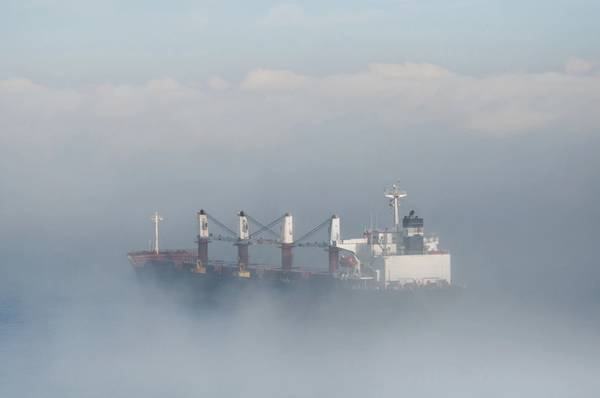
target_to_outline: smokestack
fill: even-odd
[[[291,214],[287,213],[284,218],[281,229],[281,250],[282,248],[281,256],[281,263],[282,269],[287,270],[291,270],[293,262],[293,255],[292,251],[293,243],[293,218]]]

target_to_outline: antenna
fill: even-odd
[[[392,185],[392,187],[384,192],[385,197],[390,199],[390,205],[394,210],[394,223],[396,232],[400,232],[400,199],[407,197],[407,191],[400,190],[398,181],[397,183]]]
[[[154,250],[155,254],[159,255],[159,223],[164,220],[163,219],[159,214],[158,212],[155,212],[153,216],[151,217],[151,221],[153,221],[155,225],[155,235]]]

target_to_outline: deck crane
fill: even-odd
[[[239,239],[238,235],[232,230],[202,209],[197,213],[198,229],[197,241],[198,251],[195,272],[200,273],[206,273],[206,267],[208,264],[208,243],[210,242],[211,238],[215,240],[224,241],[237,242]],[[209,221],[220,227],[231,236],[215,235],[209,232]]]
[[[248,270],[249,260],[249,245],[254,243],[263,244],[280,244],[279,240],[275,239],[271,239],[255,238],[263,232],[268,232],[276,238],[280,236],[271,228],[286,218],[285,214],[265,225],[241,210],[237,215],[239,222],[239,230],[237,233],[213,216],[201,209],[198,213],[199,230],[198,237],[198,257],[196,271],[205,273],[208,262],[208,243],[211,239],[217,241],[231,242],[238,247],[238,275],[244,277],[251,277]],[[227,235],[209,233],[208,226],[209,221],[220,227]],[[259,227],[256,232],[250,233],[250,225],[249,221]]]
[[[277,239],[279,239],[279,235],[271,228],[273,227],[284,219],[286,215],[285,214],[272,221],[266,225],[263,224],[254,218],[247,214],[248,220],[260,227],[257,231],[250,234],[250,238],[253,238],[264,232],[267,232],[273,236],[276,240],[270,239],[259,239],[257,243],[278,243]]]
[[[211,234],[211,238],[212,237],[216,240],[228,241],[235,242],[239,237],[238,233],[237,233],[231,229],[214,217],[207,213],[206,214],[207,218],[214,223],[223,229],[230,236],[224,236],[220,234],[215,236]]]
[[[249,259],[250,232],[248,217],[243,211],[238,212],[239,224],[238,222],[239,228],[238,240],[234,244],[238,249],[238,277],[250,278],[250,272],[248,271]]]
[[[209,240],[232,242],[238,249],[238,276],[245,277],[251,276],[248,270],[249,260],[249,245],[254,243],[261,244],[278,244],[281,249],[281,269],[291,271],[293,263],[293,247],[312,247],[327,248],[329,253],[329,272],[333,274],[338,269],[340,249],[337,245],[340,240],[340,218],[335,214],[313,228],[296,240],[293,237],[293,217],[290,213],[286,213],[267,224],[262,223],[243,211],[238,212],[239,224],[239,232],[235,232],[217,219],[203,210],[198,211],[199,228],[198,239],[198,251],[197,272],[206,272],[206,266],[208,262],[208,244]],[[329,241],[304,242],[309,238],[328,225],[329,235]],[[209,221],[220,227],[227,235],[209,233],[208,226]],[[273,236],[273,239],[256,238],[261,234],[265,232]],[[281,233],[277,234],[272,228],[281,222]],[[250,233],[250,223],[260,227],[254,232]]]
[[[319,242],[315,241],[315,242],[300,243],[322,229],[329,224],[331,219],[329,218],[316,226],[295,241],[296,246],[301,247],[327,247],[327,242]]]
[[[208,221],[208,216],[202,208],[197,214],[198,228],[197,243],[198,251],[197,255],[196,266],[193,272],[200,273],[206,273],[206,267],[208,263],[208,244],[210,240],[209,228]]]
[[[281,261],[282,269],[286,270],[290,270],[292,266],[293,229],[293,219],[291,213],[286,213],[265,225],[248,215],[247,216],[249,220],[260,227],[257,231],[250,235],[250,238],[253,238],[264,232],[270,233],[275,239],[264,239],[260,238],[256,240],[256,243],[263,244],[279,244],[281,248]],[[279,223],[281,223],[281,235],[279,235],[271,228]]]
[[[249,278],[250,274],[248,270],[249,258],[250,232],[248,218],[244,211],[240,211],[237,215],[239,220],[238,224],[239,228],[237,233],[231,229],[214,217],[207,213],[205,213],[207,218],[225,231],[228,235],[210,235],[215,240],[219,241],[232,242],[238,249],[237,264],[238,266],[237,273],[239,277]]]
[[[340,250],[337,245],[341,239],[340,232],[340,218],[335,214],[316,226],[295,241],[293,245],[300,247],[312,247],[327,248],[329,253],[329,273],[334,274],[337,270],[339,262],[339,252]],[[326,227],[328,225],[329,237],[329,241],[320,241],[301,243],[305,240],[319,231]]]

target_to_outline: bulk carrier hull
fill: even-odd
[[[433,308],[440,309],[453,302],[461,296],[462,288],[455,285],[432,285],[382,289],[372,279],[344,280],[327,273],[315,273],[298,269],[287,271],[277,268],[270,268],[258,266],[248,268],[248,274],[240,278],[238,268],[235,264],[217,263],[206,267],[202,272],[197,272],[195,264],[166,256],[148,256],[140,263],[139,253],[129,253],[130,260],[135,259],[134,270],[141,285],[147,287],[157,287],[176,296],[180,295],[187,300],[217,306],[227,303],[246,304],[258,297],[272,297],[281,305],[292,307],[297,311],[321,312],[328,309],[340,315],[347,314],[347,310],[360,314],[391,314],[403,309],[427,311]]]

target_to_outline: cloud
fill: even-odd
[[[231,87],[231,83],[226,80],[222,78],[217,76],[214,76],[209,79],[208,78],[207,84],[211,89],[219,91],[226,90]]]
[[[255,90],[260,91],[264,90],[268,91],[277,90],[290,90],[297,89],[306,84],[309,80],[309,77],[285,70],[278,70],[258,69],[249,72],[241,84],[240,88],[247,90]]]
[[[448,132],[465,131],[474,134],[519,134],[544,131],[597,131],[600,127],[600,76],[593,74],[576,75],[558,72],[536,73],[510,73],[479,77],[457,74],[439,66],[425,63],[386,64],[375,63],[360,71],[319,76],[310,76],[287,70],[258,69],[250,71],[239,83],[231,83],[215,76],[204,85],[186,84],[171,78],[153,80],[141,85],[101,85],[92,87],[64,89],[37,84],[26,79],[0,80],[0,137],[6,150],[16,149],[30,154],[36,145],[52,154],[51,148],[83,140],[97,143],[96,150],[104,150],[116,156],[126,156],[143,151],[192,151],[200,145],[207,150],[247,151],[284,146],[298,135],[310,140],[318,134],[334,134],[346,130],[358,121],[372,127],[374,136],[389,131],[404,132],[420,126]],[[571,70],[590,70],[585,68],[571,60]]]
[[[565,64],[565,69],[567,73],[572,74],[585,74],[591,72],[593,68],[593,64],[587,60],[575,57],[570,57]]]
[[[15,79],[0,80],[0,104],[4,114],[8,116],[14,111],[19,112],[27,111],[33,113],[34,116],[51,115],[58,113],[69,112],[77,109],[81,104],[82,97],[81,93],[75,90],[53,89],[33,82],[27,79],[21,78],[13,78]]]
[[[451,72],[441,67],[426,63],[415,63],[393,64],[387,64],[375,63],[369,65],[369,72],[385,78],[396,79],[436,79],[451,76]]]

